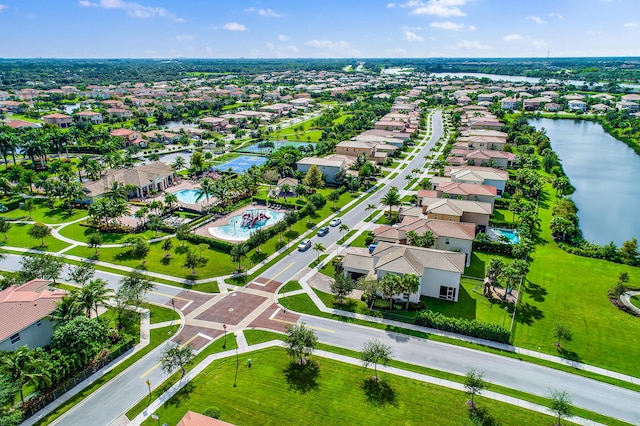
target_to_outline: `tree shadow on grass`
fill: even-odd
[[[287,382],[289,386],[289,390],[301,393],[306,393],[318,389],[318,379],[320,375],[319,365],[315,361],[307,359],[305,363],[301,364],[297,362],[292,362],[285,368],[284,373]]]
[[[545,297],[548,293],[546,289],[537,284],[527,281],[525,288],[525,292],[530,295],[533,300],[537,302],[543,302],[545,299]]]
[[[377,406],[392,405],[396,405],[396,394],[393,388],[385,381],[379,378],[369,377],[362,382],[361,387],[365,394],[369,403]]]
[[[576,362],[580,362],[581,360],[580,356],[575,352],[570,350],[568,350],[562,347],[558,347],[557,351],[558,349],[559,356],[565,359]]]
[[[189,247],[185,245],[185,246],[180,245],[176,247],[175,246],[174,252],[177,254],[185,254],[188,250],[189,252]]]
[[[520,323],[528,325],[532,325],[535,320],[539,320],[545,317],[544,316],[543,312],[537,307],[523,301],[520,306],[518,306],[516,314],[516,321]]]
[[[167,404],[175,407],[179,407],[182,403],[190,399],[192,393],[195,388],[194,382],[189,381],[172,397],[168,400]]]

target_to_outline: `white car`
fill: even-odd
[[[310,248],[311,248],[311,240],[309,239],[305,239],[299,243],[298,248],[299,251],[305,251]]]
[[[334,227],[340,225],[342,223],[340,218],[334,218],[334,219],[330,221],[329,225],[332,227]]]

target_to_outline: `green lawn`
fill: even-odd
[[[29,218],[29,213],[26,211],[19,208],[2,214],[0,216],[12,219],[19,219],[40,222],[48,224],[56,224],[68,222],[76,220],[86,216],[88,212],[84,209],[74,209],[72,213],[69,213],[68,210],[62,208],[60,204],[56,204],[55,208],[52,210],[47,207],[45,199],[33,199],[36,207],[34,211],[31,212],[31,218]]]
[[[302,289],[302,287],[299,283],[298,281],[289,281],[280,289],[279,294],[285,293]]]
[[[164,236],[169,234],[159,231],[156,235],[156,232],[152,230],[147,230],[137,233],[111,232],[101,232],[102,244],[120,244],[125,243],[127,239],[133,236],[140,236],[147,240]],[[89,234],[96,232],[96,229],[84,226],[83,227],[80,222],[63,227],[60,231],[60,235],[86,244]]]
[[[441,313],[446,316],[464,318],[469,320],[474,319],[484,322],[500,325],[508,328],[510,325],[511,314],[514,308],[510,307],[508,311],[505,311],[504,305],[498,301],[492,302],[488,301],[482,294],[482,281],[466,278],[462,278],[458,302],[453,302],[432,298],[424,297],[421,299],[428,309]]]
[[[216,406],[222,411],[221,419],[235,424],[277,424],[314,425],[320,422],[328,424],[425,424],[458,425],[468,423],[468,409],[465,403],[467,396],[461,392],[387,374],[382,374],[383,382],[387,386],[384,394],[387,402],[382,402],[364,389],[363,382],[373,374],[370,370],[315,356],[307,371],[301,372],[289,365],[289,360],[282,348],[271,348],[242,355],[235,388],[236,359],[231,357],[213,363],[156,412],[162,421],[175,425],[188,410],[202,413],[207,407]],[[477,401],[478,405],[485,408],[504,425],[535,424],[550,424],[554,421],[551,417],[479,397]],[[252,360],[252,368],[246,367],[249,356]],[[144,424],[153,425],[156,420],[148,419]],[[428,394],[427,398],[415,397]]]
[[[150,323],[153,324],[165,322],[175,320],[179,320],[180,318],[179,314],[176,314],[174,310],[170,307],[165,307],[154,304],[148,303],[142,303],[142,307],[150,310]]]
[[[70,244],[57,239],[50,235],[44,238],[44,245],[41,245],[41,239],[34,239],[27,235],[28,230],[33,226],[32,224],[18,223],[12,223],[11,227],[7,234],[7,238],[5,241],[3,235],[0,235],[0,244],[7,246],[24,248],[54,252],[56,252],[70,246]]]
[[[350,244],[351,247],[367,247],[367,245],[365,245],[365,241],[369,234],[367,231],[362,231]]]
[[[631,303],[635,306],[639,308],[640,308],[640,296],[636,295],[635,296],[631,296],[630,299]]]
[[[551,219],[551,209],[555,202],[554,192],[548,184],[545,189],[546,198],[540,202],[541,234],[542,243],[536,247],[522,303],[518,317],[514,344],[519,346],[558,355],[558,350],[554,345],[553,330],[555,323],[566,323],[573,331],[573,341],[564,344],[566,355],[584,362],[635,376],[640,376],[640,366],[636,361],[640,356],[640,346],[622,336],[620,330],[627,336],[640,334],[640,320],[619,310],[608,301],[607,290],[615,285],[619,272],[629,273],[629,286],[636,287],[640,285],[640,269],[610,262],[570,254],[560,249],[552,240],[548,224]]]
[[[207,264],[196,269],[196,275],[191,277],[191,269],[184,268],[184,263],[187,250],[194,250],[199,254],[199,249],[194,245],[188,242],[182,247],[182,242],[173,239],[173,247],[170,259],[164,260],[165,253],[162,249],[163,242],[159,242],[150,244],[150,251],[143,266],[141,260],[132,257],[128,247],[110,248],[99,248],[99,260],[102,261],[135,268],[144,266],[148,271],[170,275],[175,277],[199,279],[230,274],[235,268],[228,254],[207,249],[203,252],[203,256],[208,259]],[[94,255],[94,249],[82,246],[78,246],[67,252],[69,254],[89,258]]]

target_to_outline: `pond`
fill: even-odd
[[[437,78],[446,78],[444,77],[458,78],[471,77],[480,79],[483,78],[487,78],[493,81],[498,81],[521,82],[536,84],[540,82],[541,78],[535,77],[489,74],[469,72],[453,72],[449,73],[431,73],[431,76]],[[566,80],[548,79],[547,83],[560,83],[562,82],[576,86],[581,86],[585,84],[585,81],[577,80]],[[640,89],[640,84],[624,83],[620,83],[619,86],[637,91]],[[594,86],[598,86],[603,85],[603,83],[594,83]]]
[[[640,184],[640,157],[624,143],[617,140],[605,132],[600,124],[590,121],[542,118],[530,120],[530,124],[539,129],[544,126],[551,141],[552,147],[561,160],[565,171],[576,191],[571,197],[578,208],[578,215],[582,232],[585,239],[600,244],[605,244],[612,241],[619,246],[625,241],[634,237],[640,239]]]

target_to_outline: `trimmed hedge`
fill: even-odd
[[[474,240],[472,246],[473,250],[476,250],[485,252],[502,254],[507,255],[512,255],[512,244],[505,244],[497,242],[487,242]]]
[[[496,198],[494,201],[494,208],[507,209],[509,209],[510,205],[510,200],[505,198]]]
[[[490,219],[489,222],[489,226],[497,228],[517,229],[518,225],[516,222],[513,222],[501,220]]]
[[[510,335],[508,331],[502,327],[497,325],[481,322],[477,320],[468,320],[460,318],[455,318],[447,317],[440,313],[427,310],[423,310],[418,313],[414,322],[417,325],[423,326],[483,339],[508,344],[510,339]]]
[[[208,244],[210,248],[217,251],[221,251],[229,254],[234,244],[227,242],[192,233],[189,233],[185,240],[189,242],[197,245],[203,243]]]

